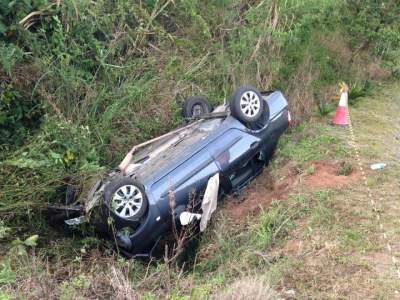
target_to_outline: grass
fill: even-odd
[[[237,0],[204,2],[196,0],[180,1],[140,1],[131,5],[124,1],[117,2],[110,14],[109,1],[76,3],[72,1],[49,7],[47,0],[32,3],[11,2],[2,13],[0,51],[2,99],[11,105],[1,106],[0,122],[11,126],[2,136],[14,136],[2,144],[0,176],[2,180],[0,213],[7,216],[13,211],[13,227],[25,226],[24,208],[29,207],[32,218],[39,218],[41,208],[57,198],[57,190],[69,175],[81,182],[91,173],[101,172],[102,167],[114,167],[132,145],[166,132],[182,123],[180,102],[185,96],[201,94],[208,97],[214,105],[228,98],[239,85],[251,84],[263,90],[282,89],[290,103],[293,118],[297,121],[305,120],[314,113],[315,104],[320,101],[331,107],[332,90],[339,80],[348,80],[355,83],[353,91],[363,91],[364,85],[355,85],[371,78],[364,69],[372,65],[381,70],[369,50],[352,57],[351,38],[346,28],[356,29],[351,23],[361,20],[348,9],[346,1],[292,1],[282,2]],[[325,141],[303,140],[305,152],[301,153],[286,153],[286,158],[306,161],[314,157],[313,149]],[[31,12],[45,9],[46,13],[38,20],[29,20],[30,29],[26,30],[16,24]],[[376,10],[367,5],[362,5],[363,11],[377,18]],[[336,15],[332,18],[326,18],[332,11],[350,13],[347,17]],[[385,45],[390,41],[380,40],[380,46]],[[21,132],[18,136],[12,132]]]
[[[371,242],[368,240],[368,236],[370,232],[368,227],[367,229],[361,227],[363,226],[359,226],[362,228],[346,229],[344,229],[342,235],[341,243],[342,247],[349,249],[354,249],[358,252],[361,253],[365,253],[366,251],[370,251],[373,247]]]
[[[240,286],[246,286],[250,292],[261,291],[248,297],[290,296],[293,291],[298,298],[329,298],[346,297],[350,291],[345,282],[357,283],[353,270],[376,279],[372,293],[385,295],[380,289],[397,287],[396,283],[381,276],[372,269],[386,267],[374,264],[371,255],[382,252],[375,226],[370,225],[373,214],[367,207],[365,191],[360,186],[315,190],[308,188],[302,179],[318,172],[312,162],[318,160],[345,160],[338,173],[345,175],[350,172],[352,151],[346,146],[347,131],[328,126],[328,118],[338,101],[330,102],[338,80],[351,80],[352,117],[359,141],[366,168],[370,162],[385,161],[389,166],[367,180],[376,191],[385,190],[381,209],[388,217],[383,220],[394,238],[399,235],[395,203],[398,187],[390,180],[399,176],[395,141],[391,139],[400,129],[390,120],[396,120],[399,100],[397,86],[371,92],[368,80],[387,78],[372,51],[376,50],[380,57],[388,56],[396,46],[396,27],[385,26],[392,39],[368,40],[369,49],[352,52],[377,30],[352,11],[358,7],[341,1],[208,1],[140,1],[132,5],[120,0],[110,12],[108,1],[95,2],[74,1],[52,6],[27,30],[15,25],[31,12],[47,7],[47,0],[33,3],[12,2],[2,14],[0,25],[0,77],[2,83],[0,125],[10,125],[3,136],[17,136],[5,139],[0,156],[0,251],[2,258],[0,273],[1,298],[12,296],[23,298],[90,298],[97,294],[99,298],[184,298],[233,297],[241,293]],[[295,121],[310,120],[299,125],[281,139],[276,157],[270,168],[271,176],[279,183],[289,162],[299,175],[298,182],[287,199],[278,199],[256,216],[234,221],[222,210],[214,223],[187,255],[192,258],[174,263],[145,263],[116,257],[109,245],[100,240],[59,234],[44,222],[43,206],[58,201],[58,189],[71,176],[82,183],[116,163],[131,145],[161,134],[182,123],[179,101],[185,96],[199,94],[208,96],[213,104],[221,103],[239,84],[250,83],[262,89],[278,88],[285,91]],[[376,18],[397,13],[369,3],[359,6],[366,15]],[[290,241],[301,241],[303,250],[293,252],[285,248]],[[37,245],[28,239],[39,233]],[[335,291],[335,279],[344,287]],[[367,284],[361,276],[359,291]],[[315,103],[319,103],[319,116],[315,111]],[[365,97],[384,101],[365,101]]]
[[[325,228],[329,230],[332,227],[336,220],[335,221],[334,211],[332,207],[332,202],[328,200],[332,200],[333,191],[329,190],[321,190],[314,193],[315,205],[310,216],[308,224],[310,228],[316,227],[321,228]]]
[[[41,247],[40,237],[37,246],[26,247],[27,252],[20,255],[10,251],[3,261],[0,272],[0,283],[4,294],[33,298],[39,298],[49,293],[58,298],[90,297],[94,294],[117,297],[142,297],[152,299],[167,297],[171,299],[203,299],[209,297],[228,298],[240,295],[267,297],[324,298],[359,297],[370,295],[389,299],[392,291],[398,287],[392,274],[380,233],[361,182],[344,188],[328,188],[311,189],[301,181],[292,190],[287,199],[274,201],[270,207],[261,211],[259,215],[242,220],[232,220],[226,210],[220,210],[212,225],[200,238],[191,259],[174,264],[158,263],[147,263],[110,256],[99,241],[93,238],[81,239],[77,237],[66,239],[60,236],[53,239],[51,248]],[[346,143],[346,131],[329,125],[326,117],[295,128],[281,143],[270,171],[273,178],[279,179],[288,161],[295,162],[307,171],[305,176],[313,175],[317,172],[312,163],[315,159],[328,160],[339,160],[346,156],[346,162],[353,165],[351,150]],[[370,122],[357,123],[357,115],[372,119],[383,115],[388,106],[381,104],[375,112],[377,97],[352,109],[356,133],[362,147],[367,139]],[[389,166],[385,169],[370,175],[369,180],[372,190],[380,194],[382,188],[393,193],[399,192],[397,187],[394,191],[391,179],[399,170]],[[393,237],[399,236],[398,222],[393,211],[394,199],[382,198],[383,223]],[[374,158],[391,158],[395,141],[363,148],[363,159],[369,159],[368,152],[383,156]],[[384,130],[390,117],[391,111],[381,123]],[[395,91],[397,86],[388,86]],[[311,152],[312,156],[303,156]]]
[[[290,134],[286,135],[281,139],[279,153],[281,154],[276,163],[279,164],[281,160],[294,161],[300,164],[304,164],[308,162],[329,158],[341,159],[347,154],[346,150],[342,143],[340,143],[340,139],[332,135],[331,136],[332,128],[318,123],[311,123],[311,125],[301,125],[296,127]]]
[[[297,229],[288,234],[303,241],[303,251],[296,255],[290,254],[292,263],[286,270],[283,286],[289,286],[297,290],[297,298],[353,298],[376,297],[382,299],[390,299],[395,297],[395,290],[399,288],[395,275],[394,269],[374,213],[371,208],[368,195],[361,181],[345,189],[318,191],[312,196],[314,204]],[[398,85],[393,85],[384,89],[376,91],[374,96],[367,99],[362,100],[356,108],[350,108],[356,135],[361,149],[364,168],[368,168],[369,162],[377,160],[388,160],[396,151],[394,135],[387,134],[387,130],[393,131],[391,119],[393,118],[392,108],[398,106],[397,95]],[[390,240],[395,246],[399,232],[392,229],[397,227],[398,210],[393,201],[399,192],[398,188],[393,186],[395,178],[399,177],[397,162],[392,160],[392,168],[378,172],[368,172],[368,182],[375,200],[379,202],[379,207],[386,207],[381,212],[381,221],[387,233],[392,235]],[[343,141],[347,138],[346,131],[336,130],[335,137]],[[381,139],[382,143],[371,143],[370,139]],[[375,132],[371,138],[371,131]],[[387,97],[382,101],[383,96]]]

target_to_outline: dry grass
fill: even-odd
[[[198,249],[195,260],[188,268],[183,268],[174,263],[149,264],[121,259],[109,254],[99,252],[96,248],[83,253],[76,252],[69,257],[57,258],[31,251],[28,256],[9,256],[11,265],[16,275],[16,280],[2,285],[2,291],[17,298],[44,299],[112,298],[121,299],[137,299],[150,295],[157,298],[191,297],[196,300],[211,297],[218,299],[276,299],[280,297],[302,299],[320,299],[333,298],[366,299],[371,298],[394,299],[400,287],[373,211],[370,206],[367,193],[361,181],[340,188],[320,189],[308,187],[305,180],[300,180],[292,189],[288,199],[280,203],[298,215],[292,230],[287,231],[287,235],[274,241],[273,246],[260,250],[251,247],[249,238],[262,220],[254,223],[254,216],[240,223],[221,215],[215,225],[210,227]],[[368,173],[368,179],[373,195],[378,197],[382,223],[389,237],[395,256],[400,259],[400,211],[397,201],[400,196],[400,189],[395,179],[399,178],[398,147],[397,137],[400,133],[400,126],[393,121],[399,108],[399,86],[389,86],[378,91],[373,97],[357,102],[358,107],[351,109],[355,132],[358,139],[365,169],[371,163],[381,161],[389,163],[386,169]],[[325,126],[323,134],[332,135],[345,143],[348,132],[344,129]],[[274,177],[281,178],[283,170],[272,168]],[[356,166],[348,147],[346,161]],[[51,245],[56,253],[59,246],[55,240]],[[252,188],[259,192],[260,185],[255,184]],[[331,151],[326,156],[330,157],[336,153]],[[269,184],[269,176],[264,184]],[[316,133],[306,131],[308,135]],[[294,146],[301,144],[298,140]]]
[[[306,56],[302,64],[292,78],[289,85],[287,92],[287,99],[289,99],[289,103],[291,112],[293,117],[296,122],[301,122],[305,117],[309,116],[315,107],[314,90],[312,86],[312,82],[317,76],[317,70],[313,67],[312,60],[310,56]]]
[[[390,79],[391,73],[389,70],[382,67],[382,61],[378,58],[371,58],[367,53],[363,52],[354,58],[352,70],[353,70],[355,78],[367,80],[384,81]]]
[[[279,299],[278,295],[260,276],[256,276],[247,277],[239,279],[235,281],[231,284],[226,287],[225,290],[213,296],[212,295],[212,299],[217,299],[226,300],[230,299],[245,300],[250,300],[248,299],[257,300],[266,300]]]
[[[334,32],[332,32],[330,36],[326,35],[318,34],[318,38],[317,36],[318,41],[338,57],[343,65],[351,63],[352,58],[353,56],[353,52],[350,48],[346,39],[342,33],[338,31]]]
[[[306,217],[298,221],[296,228],[288,237],[288,241],[285,247],[279,247],[274,250],[291,262],[285,268],[278,290],[293,289],[296,293],[296,298],[305,299],[336,299],[340,298],[357,299],[397,299],[400,286],[380,224],[381,223],[387,235],[395,257],[400,258],[400,234],[398,217],[400,212],[396,199],[400,198],[400,189],[396,182],[400,175],[398,159],[398,142],[396,138],[400,133],[400,127],[394,122],[399,108],[399,86],[394,85],[379,89],[374,96],[359,102],[357,108],[350,108],[356,137],[360,146],[363,166],[367,170],[372,162],[388,162],[387,168],[380,171],[367,171],[369,187],[374,200],[378,203],[381,221],[377,223],[376,214],[372,209],[369,196],[362,181],[357,182],[347,187],[328,191],[310,191],[309,187],[300,185],[298,191],[308,202],[313,203]],[[345,143],[348,139],[348,131],[337,128],[331,128],[331,134],[337,136]],[[355,165],[353,152],[349,152],[349,159]],[[298,205],[295,201],[292,205]]]

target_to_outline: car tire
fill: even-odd
[[[269,114],[268,106],[264,100],[260,92],[255,88],[248,85],[237,88],[233,94],[230,104],[231,112],[232,116],[233,116],[243,123],[247,125],[256,123],[266,112]]]
[[[183,114],[185,118],[191,118],[206,114],[211,112],[212,108],[208,101],[205,97],[201,96],[191,96],[186,99],[183,105]]]
[[[137,222],[143,217],[147,210],[148,204],[148,200],[142,184],[135,180],[129,177],[122,177],[114,180],[107,184],[104,190],[104,201],[110,213],[113,217],[123,221],[130,221]]]

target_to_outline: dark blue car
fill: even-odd
[[[287,102],[282,93],[278,91],[261,93],[252,86],[242,86],[235,91],[229,103],[222,105],[211,111],[211,107],[203,97],[191,97],[186,100],[183,110],[186,117],[190,119],[189,124],[172,132],[135,147],[129,152],[117,170],[112,171],[94,185],[88,195],[82,195],[77,202],[70,206],[80,216],[64,221],[71,226],[86,221],[96,224],[112,224],[112,232],[120,250],[130,256],[150,255],[155,246],[171,229],[174,222],[179,222],[179,217],[182,213],[191,214],[199,219],[203,213],[201,202],[210,178],[219,173],[218,198],[225,194],[238,192],[260,173],[271,157],[277,145],[279,138],[289,125],[290,119]]]

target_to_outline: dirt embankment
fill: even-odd
[[[261,209],[268,207],[273,200],[279,200],[286,199],[291,191],[301,182],[307,187],[312,188],[335,188],[345,186],[359,180],[361,175],[359,171],[352,168],[352,166],[342,161],[337,162],[323,161],[315,161],[310,164],[306,171],[301,171],[295,166],[289,163],[282,168],[282,172],[283,176],[277,180],[273,179],[270,174],[265,174],[256,179],[242,194],[241,196],[236,198],[232,197],[226,200],[225,210],[229,216],[235,219],[239,219],[251,215],[258,214]]]

